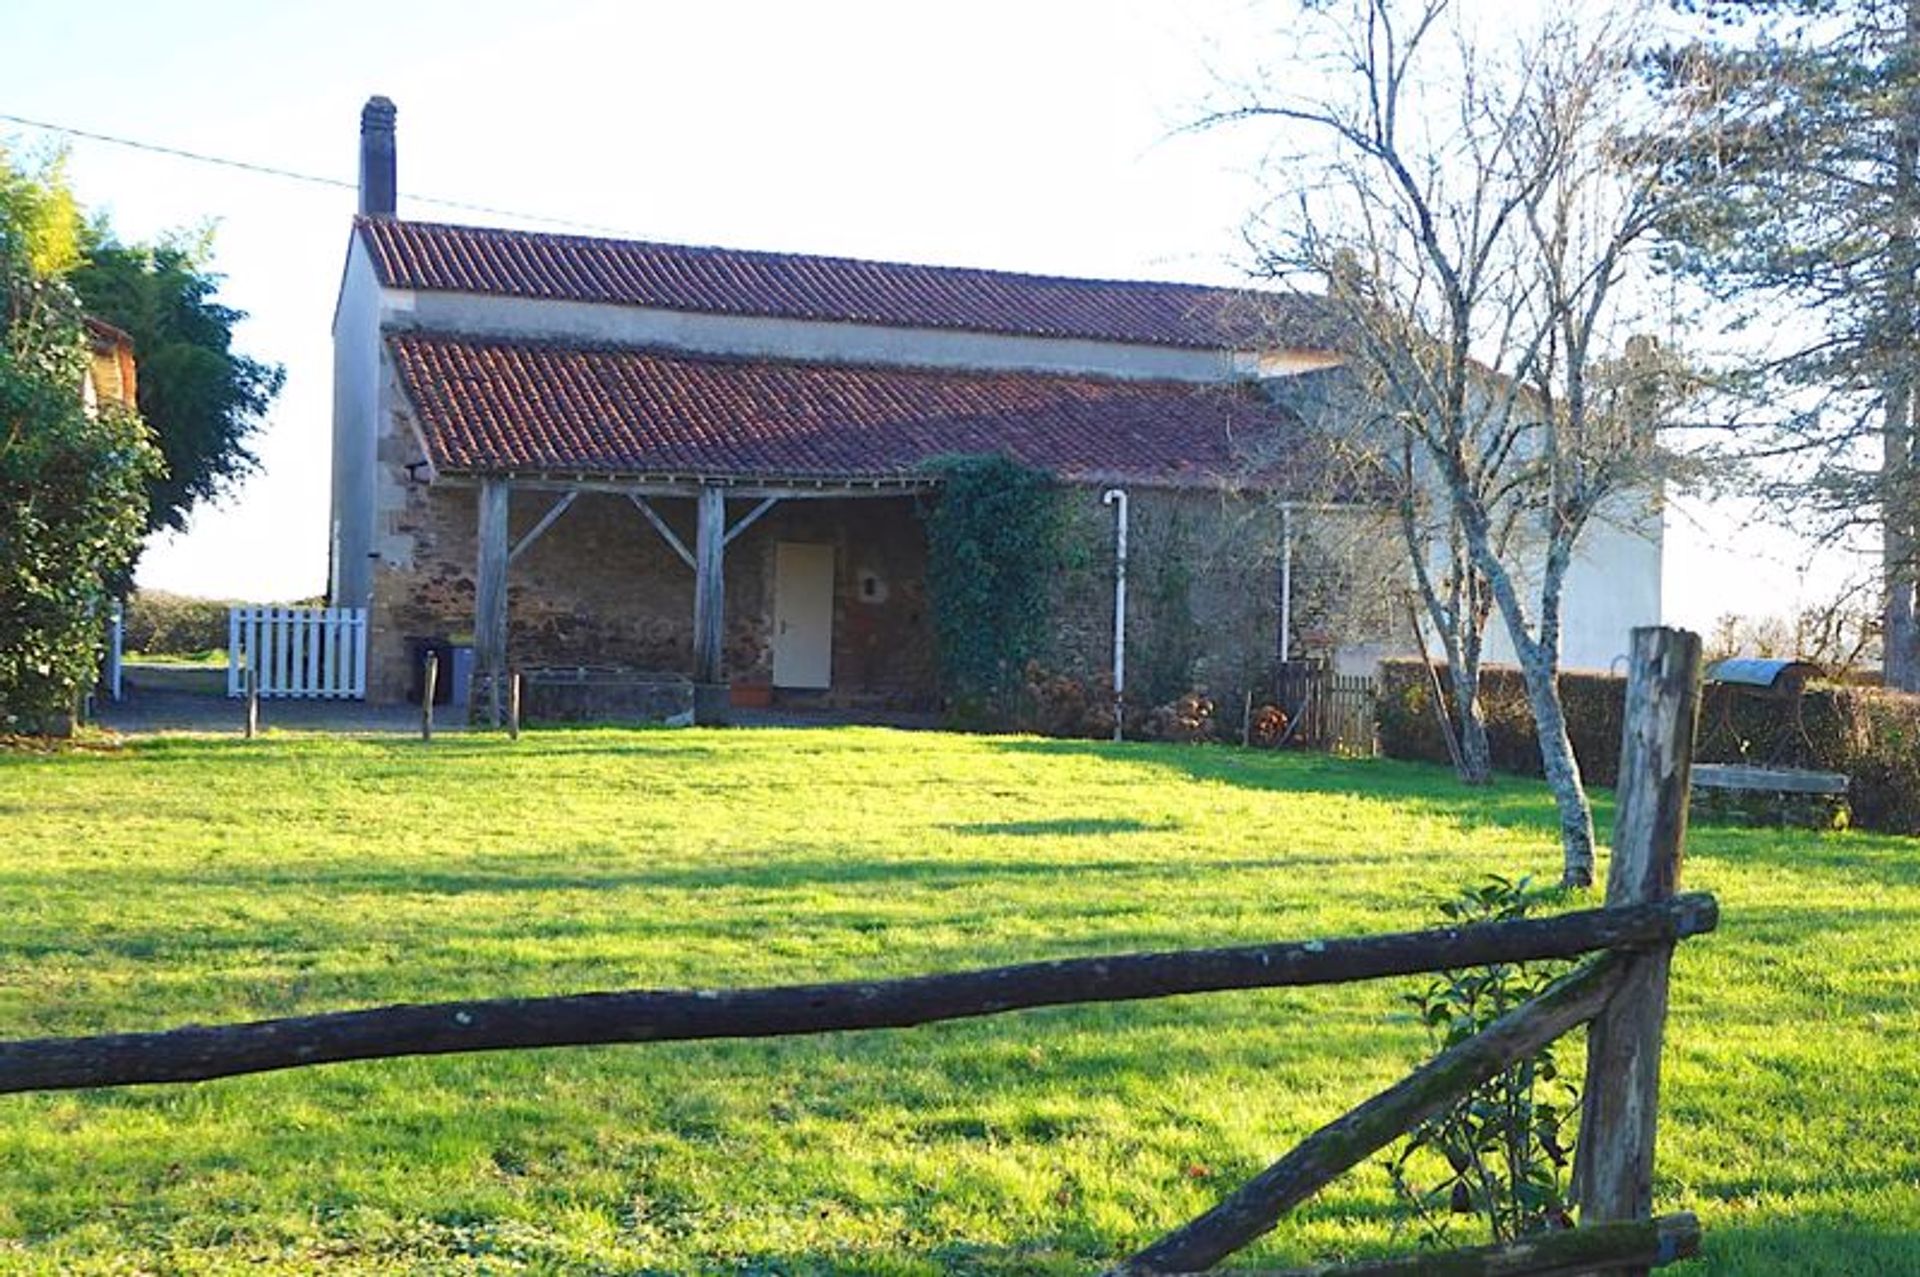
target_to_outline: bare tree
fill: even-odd
[[[1498,614],[1524,673],[1545,773],[1558,804],[1567,884],[1591,883],[1595,834],[1557,689],[1564,585],[1580,538],[1600,520],[1644,518],[1667,463],[1652,427],[1682,383],[1673,361],[1649,339],[1627,339],[1645,322],[1633,309],[1644,244],[1670,197],[1644,112],[1652,110],[1632,65],[1646,13],[1627,6],[1585,27],[1571,15],[1483,42],[1453,0],[1322,0],[1301,4],[1293,57],[1237,87],[1204,124],[1265,123],[1302,142],[1274,166],[1281,195],[1255,223],[1254,242],[1265,275],[1325,294],[1337,309],[1349,371],[1377,407],[1361,432],[1386,470],[1404,475],[1403,508],[1428,515],[1402,521],[1428,606],[1461,683],[1474,671],[1478,618]],[[1434,530],[1449,552],[1433,557]]]
[[[1335,549],[1346,556],[1363,554],[1373,539],[1398,537],[1401,552],[1394,597],[1409,593],[1417,612],[1409,636],[1426,649],[1420,615],[1438,639],[1448,674],[1448,704],[1437,709],[1451,721],[1456,745],[1450,745],[1459,779],[1469,785],[1488,784],[1492,778],[1491,749],[1479,692],[1486,628],[1493,606],[1485,577],[1474,565],[1450,502],[1435,499],[1412,434],[1401,429],[1375,376],[1362,364],[1282,379],[1271,384],[1274,396],[1291,408],[1315,436],[1319,478],[1327,497],[1350,500],[1362,493],[1390,515],[1385,528],[1372,521],[1356,522]],[[1514,521],[1509,508],[1497,536],[1503,554],[1509,543]],[[1375,573],[1383,585],[1387,574]]]

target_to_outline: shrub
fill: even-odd
[[[1390,1181],[1427,1245],[1447,1245],[1453,1217],[1478,1216],[1496,1243],[1570,1226],[1568,1175],[1571,1161],[1568,1134],[1579,1106],[1579,1089],[1559,1071],[1553,1042],[1518,1061],[1409,1133],[1387,1164]],[[1419,993],[1407,995],[1437,1052],[1477,1035],[1502,1016],[1545,991],[1570,965],[1564,962],[1502,963],[1439,974]],[[1519,918],[1552,897],[1519,881],[1491,875],[1439,906],[1448,927]]]
[[[1381,663],[1376,713],[1382,752],[1391,758],[1448,763],[1448,754],[1434,710],[1431,681],[1424,664],[1416,660],[1390,660]],[[1562,673],[1559,682],[1569,733],[1586,782],[1610,787],[1616,782],[1624,711],[1624,678],[1593,673]],[[1479,689],[1493,763],[1498,770],[1536,776],[1541,774],[1538,745],[1522,672],[1511,666],[1484,666]],[[1452,694],[1450,675],[1443,667],[1439,674],[1449,701]]]
[[[61,277],[74,261],[79,212],[55,172],[47,180],[13,170],[0,151],[0,731],[59,732],[96,673],[109,605],[131,567],[146,520],[146,482],[159,471],[160,456],[137,413],[109,401],[89,410],[85,397],[90,352],[77,301]]]
[[[1050,737],[1100,739],[1110,738],[1114,729],[1111,683],[1104,679],[1091,682],[1047,670],[1034,661],[1026,666],[1020,726],[1025,730]]]
[[[1694,754],[1698,761],[1786,765],[1845,773],[1850,779],[1848,796],[1853,826],[1885,832],[1920,835],[1920,696],[1864,687],[1815,685],[1805,693],[1796,727],[1792,702],[1767,698],[1725,685],[1709,685],[1704,691]],[[1559,682],[1575,753],[1587,782],[1608,787],[1617,783],[1625,698],[1625,677],[1563,672]],[[1382,752],[1390,757],[1444,763],[1448,757],[1434,714],[1429,677],[1420,661],[1383,661],[1377,711]],[[1482,697],[1495,767],[1511,773],[1540,776],[1538,745],[1520,671],[1510,667],[1488,667],[1482,671]]]
[[[1216,707],[1214,701],[1203,693],[1194,691],[1149,711],[1139,733],[1151,740],[1179,743],[1213,742],[1219,739]]]
[[[139,590],[128,598],[125,609],[124,645],[128,650],[156,654],[187,655],[225,647],[228,640],[228,611],[232,603],[226,600],[207,599],[153,590]]]

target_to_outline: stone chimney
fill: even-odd
[[[397,205],[395,130],[396,109],[392,101],[384,96],[375,96],[368,99],[361,112],[359,180],[359,211],[361,215],[373,217],[394,217]]]

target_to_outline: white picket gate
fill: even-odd
[[[302,608],[279,606],[247,606],[230,608],[228,696],[246,695],[246,670],[250,665],[258,671],[258,694],[264,698],[364,699],[366,690],[367,650],[367,616],[364,608]]]

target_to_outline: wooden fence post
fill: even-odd
[[[1677,890],[1686,824],[1692,754],[1700,695],[1700,639],[1683,630],[1650,627],[1634,629],[1614,834],[1606,906],[1617,907],[1669,900]],[[1672,943],[1657,943],[1634,955],[1620,987],[1589,1029],[1587,1071],[1575,1173],[1581,1225],[1650,1219],[1660,1064]],[[1644,1274],[1645,1266],[1615,1271]]]
[[[254,653],[250,652],[247,658],[245,673],[246,702],[245,707],[244,738],[250,740],[257,736],[259,723],[259,676]]]
[[[508,697],[508,728],[510,740],[517,741],[520,733],[522,698],[522,673],[517,668],[509,672]]]
[[[421,705],[422,709],[421,734],[423,741],[431,742],[433,734],[434,701],[436,697],[438,677],[438,657],[436,652],[430,651],[425,656],[424,664]]]

